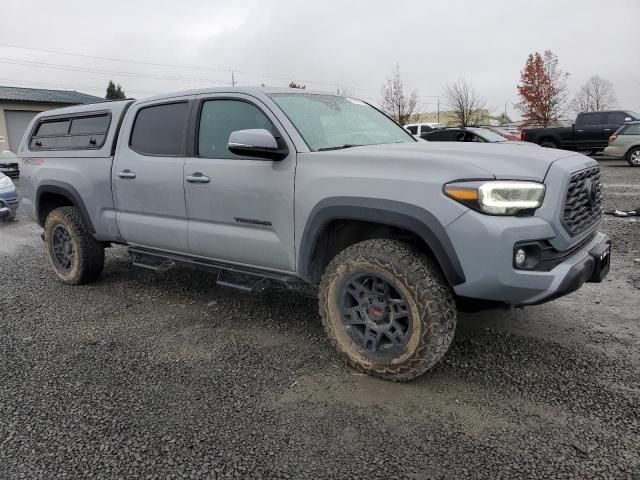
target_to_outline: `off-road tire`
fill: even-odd
[[[558,148],[558,145],[554,142],[550,140],[545,140],[539,144],[542,147],[556,149]]]
[[[95,239],[88,230],[77,207],[60,207],[51,211],[47,217],[45,224],[45,248],[49,262],[58,278],[65,284],[74,285],[86,284],[95,281],[103,270],[105,257],[103,244]],[[70,271],[66,272],[62,271],[56,263],[54,256],[52,239],[54,230],[58,225],[62,225],[68,232],[74,249],[74,258]]]
[[[633,167],[640,167],[640,147],[634,147],[627,152],[626,159],[629,165]],[[637,163],[634,163],[633,156],[634,160],[636,155],[639,159],[634,161]]]
[[[452,291],[437,264],[421,251],[403,242],[389,239],[375,239],[361,242],[346,248],[331,261],[325,270],[319,288],[319,309],[325,331],[331,343],[350,366],[364,373],[390,381],[407,381],[419,376],[431,368],[442,358],[449,348],[453,339],[456,325],[457,313]],[[379,276],[391,284],[405,299],[411,313],[412,329],[406,345],[392,358],[373,357],[351,338],[342,319],[342,300],[347,279],[361,273]]]

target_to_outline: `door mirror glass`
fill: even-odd
[[[286,157],[288,153],[287,148],[279,148],[277,140],[272,133],[265,129],[247,129],[234,131],[230,134],[228,142],[228,148],[233,154],[280,160]]]

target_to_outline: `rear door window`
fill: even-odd
[[[186,126],[188,122],[189,102],[175,102],[177,103],[161,104],[141,108],[136,115],[130,139],[130,145],[131,149],[143,155],[154,156],[179,156],[183,154],[186,142]]]
[[[416,135],[418,127],[416,126],[408,126],[407,129],[411,134]]]
[[[587,126],[593,126],[602,125],[606,123],[604,118],[605,114],[595,112],[593,113],[586,113],[582,115],[582,125]]]
[[[622,128],[619,133],[621,135],[640,135],[640,124],[631,124],[633,125],[628,125]]]

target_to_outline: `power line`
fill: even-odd
[[[100,91],[106,91],[106,87],[89,86],[73,84],[65,84],[42,82],[27,80],[19,80],[3,78],[0,78],[0,82],[18,85],[24,87],[30,85],[42,87],[85,90]],[[127,92],[148,95],[154,95],[162,93],[164,92],[159,91],[141,90],[133,89],[134,90],[126,89]]]
[[[66,65],[51,63],[31,61],[4,57],[0,57],[0,63],[10,64],[38,68],[79,72],[88,73],[104,74],[126,76],[137,78],[143,78],[163,80],[180,81],[200,82],[224,84],[230,84],[230,82],[216,79],[200,78],[184,77],[142,73],[136,72],[130,72],[98,69],[90,67],[85,67],[70,65]]]
[[[193,65],[175,64],[167,64],[163,63],[101,56],[84,54],[75,52],[29,47],[7,43],[0,43],[1,46],[32,51],[94,59],[117,62],[171,68],[181,68],[207,71],[226,72],[228,73],[233,72],[245,75],[258,77],[275,79],[285,81],[291,81],[291,77],[276,76],[267,74],[257,73],[234,69],[207,67]],[[328,85],[334,87],[340,87],[352,90],[365,91],[379,93],[373,90],[354,87],[337,82],[329,82],[301,79],[296,77],[295,80],[305,83],[324,85]]]

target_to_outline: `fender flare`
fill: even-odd
[[[44,219],[39,219],[40,203],[40,199],[43,194],[47,193],[51,193],[63,196],[72,201],[75,206],[79,209],[84,222],[91,234],[95,233],[94,227],[83,200],[77,189],[70,184],[69,183],[55,180],[50,180],[38,187],[36,193],[36,202],[35,207],[40,225],[44,227]]]
[[[330,197],[319,202],[313,209],[310,214],[303,233],[298,260],[298,271],[300,276],[307,281],[313,282],[312,257],[319,237],[324,229],[333,220],[355,220],[372,222],[405,229],[420,237],[432,251],[450,285],[454,286],[465,282],[465,275],[455,250],[444,227],[434,215],[427,211],[414,205],[402,202],[383,199],[360,197]]]

